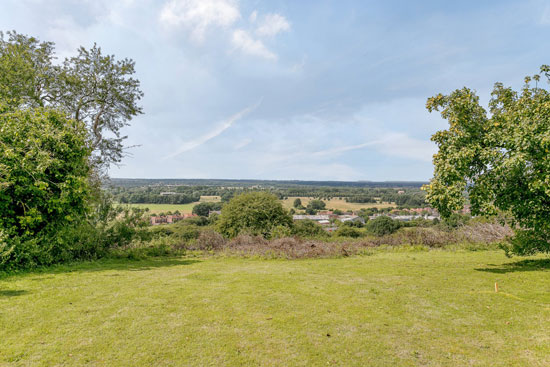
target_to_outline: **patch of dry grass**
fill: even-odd
[[[333,198],[329,200],[323,200],[326,204],[326,209],[338,209],[344,211],[350,211],[359,210],[362,208],[383,208],[395,206],[395,203],[348,203],[343,199],[337,198]],[[298,198],[302,201],[302,205],[305,207],[310,201],[316,199],[312,197],[289,197],[286,199],[282,200],[283,206],[287,209],[293,208],[294,200]]]

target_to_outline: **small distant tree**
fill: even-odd
[[[265,237],[269,237],[273,229],[278,226],[288,227],[292,227],[292,218],[275,195],[267,192],[251,192],[238,195],[229,201],[222,209],[222,213],[218,222],[218,227],[221,233],[230,238],[237,236],[240,232],[246,232],[255,235],[260,235]]]
[[[520,92],[496,82],[489,105],[489,114],[479,103],[479,98],[472,89],[464,88],[457,90],[446,96],[440,94],[427,100],[428,111],[440,111],[442,117],[449,121],[449,129],[437,132],[431,139],[438,145],[439,151],[434,157],[434,177],[426,188],[428,201],[446,218],[462,208],[465,202],[464,193],[468,193],[472,215],[493,216],[503,212],[510,216],[516,232],[508,251],[520,255],[526,255],[538,252],[550,252],[550,92],[541,85],[541,77],[550,80],[550,66],[544,64],[540,69],[540,74],[525,78],[525,84]]]
[[[207,217],[208,217],[211,211],[216,211],[221,209],[221,203],[211,202],[204,202],[195,205],[192,210],[192,213],[200,216]]]
[[[306,207],[306,213],[312,215],[316,214],[319,210],[324,210],[326,207],[326,203],[321,200],[315,199],[309,202]]]
[[[293,207],[296,208],[300,208],[302,207],[302,203],[300,198],[296,198],[293,203]]]

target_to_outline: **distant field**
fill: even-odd
[[[349,203],[344,200],[336,198],[334,198],[330,200],[323,200],[326,204],[327,209],[338,209],[343,211],[352,210],[358,210],[362,208],[374,208],[372,207],[381,208],[396,206],[392,203]],[[300,198],[303,206],[306,206],[308,202],[314,199],[310,197],[289,197],[283,201],[283,206],[288,209],[292,208],[295,199]]]
[[[0,279],[0,366],[350,366],[504,366],[509,367],[550,366],[550,274],[548,258],[508,259],[502,251],[456,252],[437,250],[426,252],[376,252],[369,256],[328,259],[293,260],[272,260],[229,258],[163,258],[139,261],[109,260],[65,266]],[[501,286],[497,294],[494,289],[495,281]]]
[[[132,207],[143,208],[149,208],[151,213],[158,213],[171,211],[172,212],[179,210],[180,213],[191,213],[194,206],[201,202],[213,202],[220,201],[220,196],[201,196],[201,200],[199,202],[195,202],[186,204],[124,204]]]

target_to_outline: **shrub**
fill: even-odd
[[[401,223],[398,221],[391,218],[387,216],[380,216],[376,218],[367,222],[367,228],[369,232],[377,236],[382,236],[394,233],[401,227]]]
[[[288,237],[292,236],[292,229],[289,227],[280,225],[273,228],[269,237],[273,239]]]
[[[307,219],[309,220],[300,220],[295,222],[292,232],[294,235],[306,238],[309,237],[324,237],[329,235],[317,222]]]
[[[338,237],[346,237],[357,238],[362,236],[363,234],[360,230],[354,227],[346,225],[342,225],[333,233]]]
[[[68,234],[68,229],[78,226],[88,214],[88,200],[90,193],[88,178],[90,172],[89,163],[90,150],[86,146],[86,130],[84,125],[68,119],[60,112],[54,110],[41,108],[14,112],[0,106],[0,226],[4,234],[4,249],[0,255],[1,261],[0,268],[30,267],[68,260],[74,256],[72,243],[62,236]]]
[[[457,228],[461,226],[465,225],[470,221],[471,217],[467,215],[457,214],[459,213],[453,213],[448,217],[443,219],[441,223],[443,227],[448,229]]]
[[[226,245],[227,241],[222,235],[217,232],[213,230],[208,229],[201,232],[198,238],[190,248],[198,250],[220,250]]]
[[[241,194],[233,198],[223,207],[221,216],[218,222],[218,227],[221,233],[229,238],[233,238],[243,231],[254,235],[260,235],[266,238],[270,236],[272,229],[278,226],[292,227],[292,218],[284,208],[276,196],[266,192],[251,192]]]

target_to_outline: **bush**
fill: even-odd
[[[316,222],[312,220],[306,219],[308,220],[300,220],[295,222],[292,232],[294,235],[305,238],[310,237],[323,237],[328,236],[328,233]]]
[[[442,227],[447,229],[451,229],[466,225],[470,220],[472,218],[468,215],[465,215],[456,213],[452,213],[449,217],[443,219],[441,223]]]
[[[363,234],[360,230],[354,227],[346,225],[342,225],[333,233],[338,237],[346,237],[357,238],[362,236]]]
[[[48,109],[38,108],[33,110],[9,111],[0,105],[0,227],[3,231],[4,245],[0,257],[0,268],[31,267],[69,260],[75,256],[70,231],[84,222],[89,210],[88,201],[90,193],[88,178],[90,172],[89,163],[90,151],[86,146],[87,133],[84,125],[67,119],[63,113]]]
[[[218,227],[221,233],[229,238],[233,238],[243,231],[253,235],[260,235],[266,238],[269,237],[273,229],[278,226],[292,227],[292,218],[284,208],[275,195],[265,192],[251,192],[241,194],[233,198],[223,207],[221,216],[218,222]]]
[[[367,230],[371,233],[377,236],[382,236],[394,233],[401,227],[401,223],[398,221],[391,218],[387,216],[379,216],[374,219],[367,222]]]
[[[190,248],[198,250],[220,250],[226,245],[227,241],[222,235],[215,231],[207,229],[201,232],[198,238]]]

